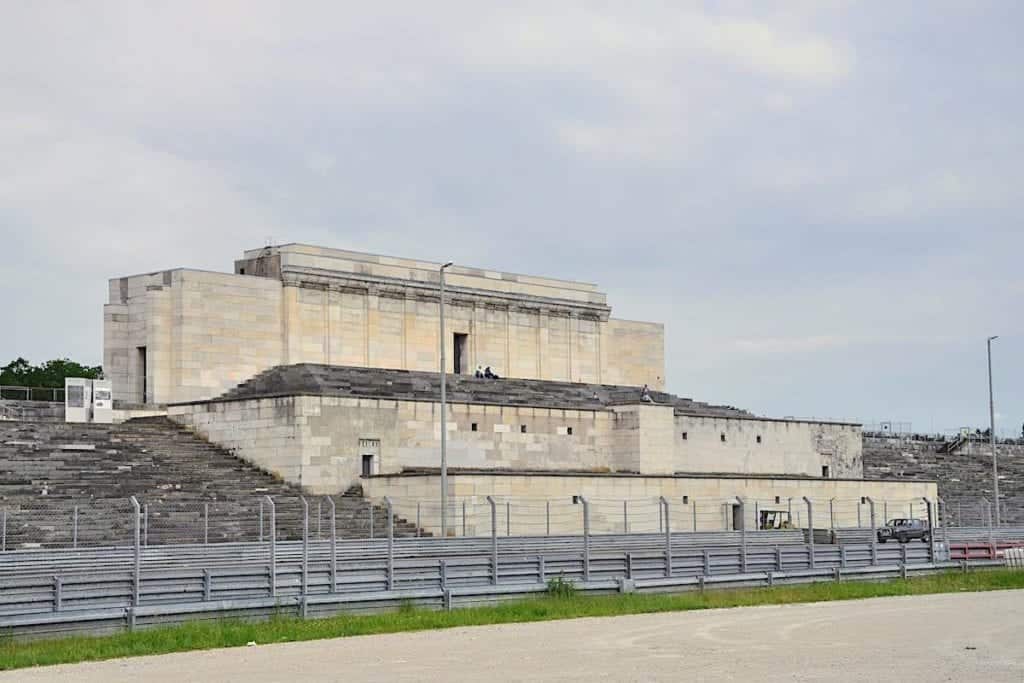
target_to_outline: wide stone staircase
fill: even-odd
[[[43,420],[0,420],[0,545],[7,550],[23,547],[116,544],[132,543],[134,536],[134,509],[129,497],[136,496],[142,512],[142,541],[147,544],[252,541],[269,538],[271,513],[267,495],[274,499],[277,539],[301,539],[305,517],[311,538],[330,538],[330,506],[326,498],[307,496],[305,512],[301,491],[258,469],[161,416],[135,419],[118,425],[74,424]],[[373,535],[386,535],[387,510],[364,499],[359,486],[331,499],[336,507],[335,524],[339,538],[366,538]],[[399,536],[417,535],[416,527],[396,517],[393,532]]]

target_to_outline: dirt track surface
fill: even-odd
[[[756,680],[760,681],[859,680],[898,681],[1024,681],[1024,591],[1001,591],[678,613],[493,626],[303,642],[155,656],[0,673],[0,682],[65,680],[85,683],[213,681],[463,681],[529,680],[591,681],[596,680]]]

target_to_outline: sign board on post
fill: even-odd
[[[92,380],[83,378],[65,378],[65,421],[73,423],[83,423],[91,421],[92,399]]]

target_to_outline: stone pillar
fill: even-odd
[[[570,311],[567,323],[567,328],[568,348],[567,352],[568,380],[571,382],[579,381],[580,374],[577,366],[579,353],[576,348],[578,341],[578,313],[574,311]]]
[[[545,351],[549,341],[548,321],[549,321],[547,309],[541,308],[538,309],[537,360],[537,379],[548,379],[550,376],[549,368],[547,362],[547,355]]]
[[[375,361],[372,351],[371,339],[375,338],[378,334],[379,320],[379,301],[376,288],[368,287],[365,299],[364,320],[364,365],[367,367],[374,367]]]
[[[515,309],[511,304],[505,308],[506,322],[505,330],[506,338],[506,354],[504,374],[509,377],[517,376],[518,373],[513,371],[517,361],[517,353],[516,344],[512,341],[513,331],[513,327],[512,316]]]

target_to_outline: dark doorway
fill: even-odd
[[[830,467],[827,465],[823,465],[821,469],[822,469],[822,477],[825,478],[830,478]]]
[[[369,454],[362,455],[361,469],[361,473],[363,477],[367,477],[373,475],[373,462],[374,456]]]
[[[739,504],[734,504],[732,507],[732,529],[738,531],[744,529],[744,522],[742,508]]]
[[[137,386],[138,396],[141,403],[148,403],[147,370],[147,349],[145,346],[137,347]]]
[[[453,360],[454,374],[463,374],[468,372],[468,334],[454,333],[454,347]]]

